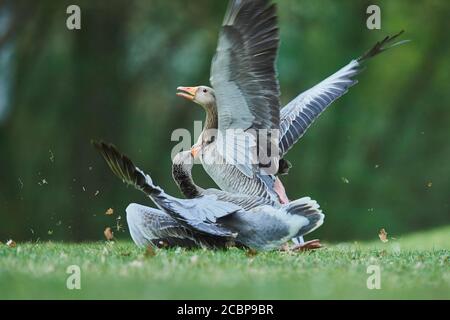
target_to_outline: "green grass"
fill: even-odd
[[[382,299],[401,298],[450,299],[450,226],[436,230],[414,234],[384,243],[379,242],[328,245],[326,249],[304,253],[263,252],[252,257],[237,248],[225,251],[191,250],[157,250],[155,256],[145,256],[144,251],[135,247],[131,242],[71,244],[63,243],[31,243],[19,244],[15,249],[0,244],[0,299],[7,299],[96,299],[118,298],[133,299],[337,299],[358,299],[367,298]],[[66,267],[74,264],[81,266],[81,290],[67,290],[66,285]],[[366,270],[368,265],[379,265],[381,269],[381,290],[368,290],[366,286],[367,275]]]

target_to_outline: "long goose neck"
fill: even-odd
[[[204,128],[204,130],[211,129],[217,129],[218,127],[218,118],[217,107],[215,103],[212,103],[212,104],[204,106],[204,107],[206,114],[206,118]]]
[[[195,184],[192,178],[191,172],[187,170],[182,164],[173,164],[172,169],[172,175],[174,179],[180,190],[186,198],[192,198],[199,197],[202,193],[202,189]]]

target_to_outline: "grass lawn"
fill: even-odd
[[[368,298],[381,299],[400,298],[450,299],[450,226],[438,229],[410,235],[384,243],[378,241],[366,243],[330,244],[325,249],[304,253],[262,252],[252,256],[241,250],[233,248],[227,251],[186,250],[157,250],[154,256],[144,254],[145,250],[139,249],[130,242],[107,243],[103,242],[78,244],[62,243],[24,243],[12,248],[0,244],[0,299],[105,299],[109,298],[140,299],[343,299],[357,299]],[[66,270],[69,265],[78,265],[81,269],[81,290],[67,290],[66,285]],[[366,271],[368,265],[378,265],[381,269],[381,290],[368,290],[366,284],[369,275]]]

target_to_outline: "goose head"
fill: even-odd
[[[217,110],[216,99],[215,94],[213,89],[207,86],[199,86],[195,87],[178,87],[177,90],[178,90],[177,95],[186,99],[192,101],[201,106],[202,106],[206,113],[206,119],[204,129],[216,129],[218,125],[218,115]]]
[[[206,117],[202,134],[200,135],[199,140],[191,149],[191,155],[196,159],[204,146],[208,145],[208,142],[213,142],[215,133],[218,126],[218,117],[215,93],[213,89],[207,86],[203,86],[189,87],[178,87],[177,90],[178,90],[177,95],[186,99],[194,102],[202,106],[206,113]]]
[[[177,95],[186,99],[194,102],[200,105],[205,109],[214,108],[216,107],[216,103],[215,94],[213,89],[207,86],[185,87],[177,87]]]

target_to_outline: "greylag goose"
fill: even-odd
[[[277,249],[292,238],[306,234],[316,229],[323,223],[324,215],[315,201],[307,197],[296,200],[286,205],[274,204],[263,198],[255,199],[240,195],[234,195],[218,190],[200,188],[193,183],[190,172],[193,161],[192,155],[189,151],[179,155],[175,162],[173,172],[175,180],[184,191],[192,195],[192,199],[178,199],[167,194],[159,187],[155,185],[150,177],[134,165],[130,159],[119,152],[114,146],[101,143],[93,143],[101,154],[114,174],[127,183],[142,191],[153,200],[160,210],[152,209],[160,221],[167,215],[171,217],[170,225],[178,237],[183,238],[187,234],[194,239],[198,234],[210,238],[223,238],[223,241],[234,241],[247,247],[262,250]],[[138,234],[142,234],[151,240],[155,238],[161,238],[161,234],[153,235],[156,226],[148,227],[148,221],[144,226],[145,219],[137,216],[142,207],[134,206],[130,211],[132,216],[127,219],[131,225],[130,231]],[[148,212],[147,217],[153,213],[145,208],[140,212]],[[133,240],[139,244],[139,236],[133,236]]]
[[[275,62],[279,41],[275,6],[264,0],[248,1],[230,1],[220,33],[216,54],[212,62],[210,82],[214,86],[178,87],[177,95],[192,101],[202,106],[206,112],[206,119],[203,131],[191,152],[200,159],[205,170],[222,190],[232,192],[265,197],[285,203],[288,201],[283,185],[277,177],[272,173],[258,171],[252,162],[244,164],[228,157],[229,150],[235,151],[234,156],[243,153],[255,144],[248,135],[242,139],[233,140],[235,145],[224,145],[224,139],[216,139],[220,135],[225,136],[228,129],[239,129],[244,133],[252,129],[261,130],[279,129],[277,145],[278,153],[270,159],[278,164],[278,173],[285,173],[291,165],[282,158],[288,151],[304,134],[317,117],[334,101],[346,93],[357,81],[354,77],[360,72],[362,63],[368,59],[391,47],[405,42],[400,42],[387,46],[403,32],[384,39],[360,57],[353,60],[334,74],[310,89],[302,93],[280,110],[279,87],[276,73]],[[267,138],[271,141],[265,145],[273,145],[274,135]]]
[[[254,175],[259,172],[253,155],[258,148],[255,135],[247,134],[251,129],[260,130],[269,129],[266,141],[268,147],[273,145],[273,140],[279,138],[270,136],[271,130],[279,128],[279,88],[275,70],[275,61],[279,39],[274,5],[269,6],[266,0],[244,1],[230,1],[221,31],[217,51],[212,63],[211,82],[215,91],[205,86],[194,88],[179,87],[178,95],[195,101],[205,108],[207,115],[204,129],[197,146],[203,145],[201,160],[205,170],[221,189],[236,193],[268,197],[273,200],[281,201],[275,189],[277,180],[269,175]],[[236,132],[231,139],[228,133]],[[197,147],[193,152],[201,150]]]

